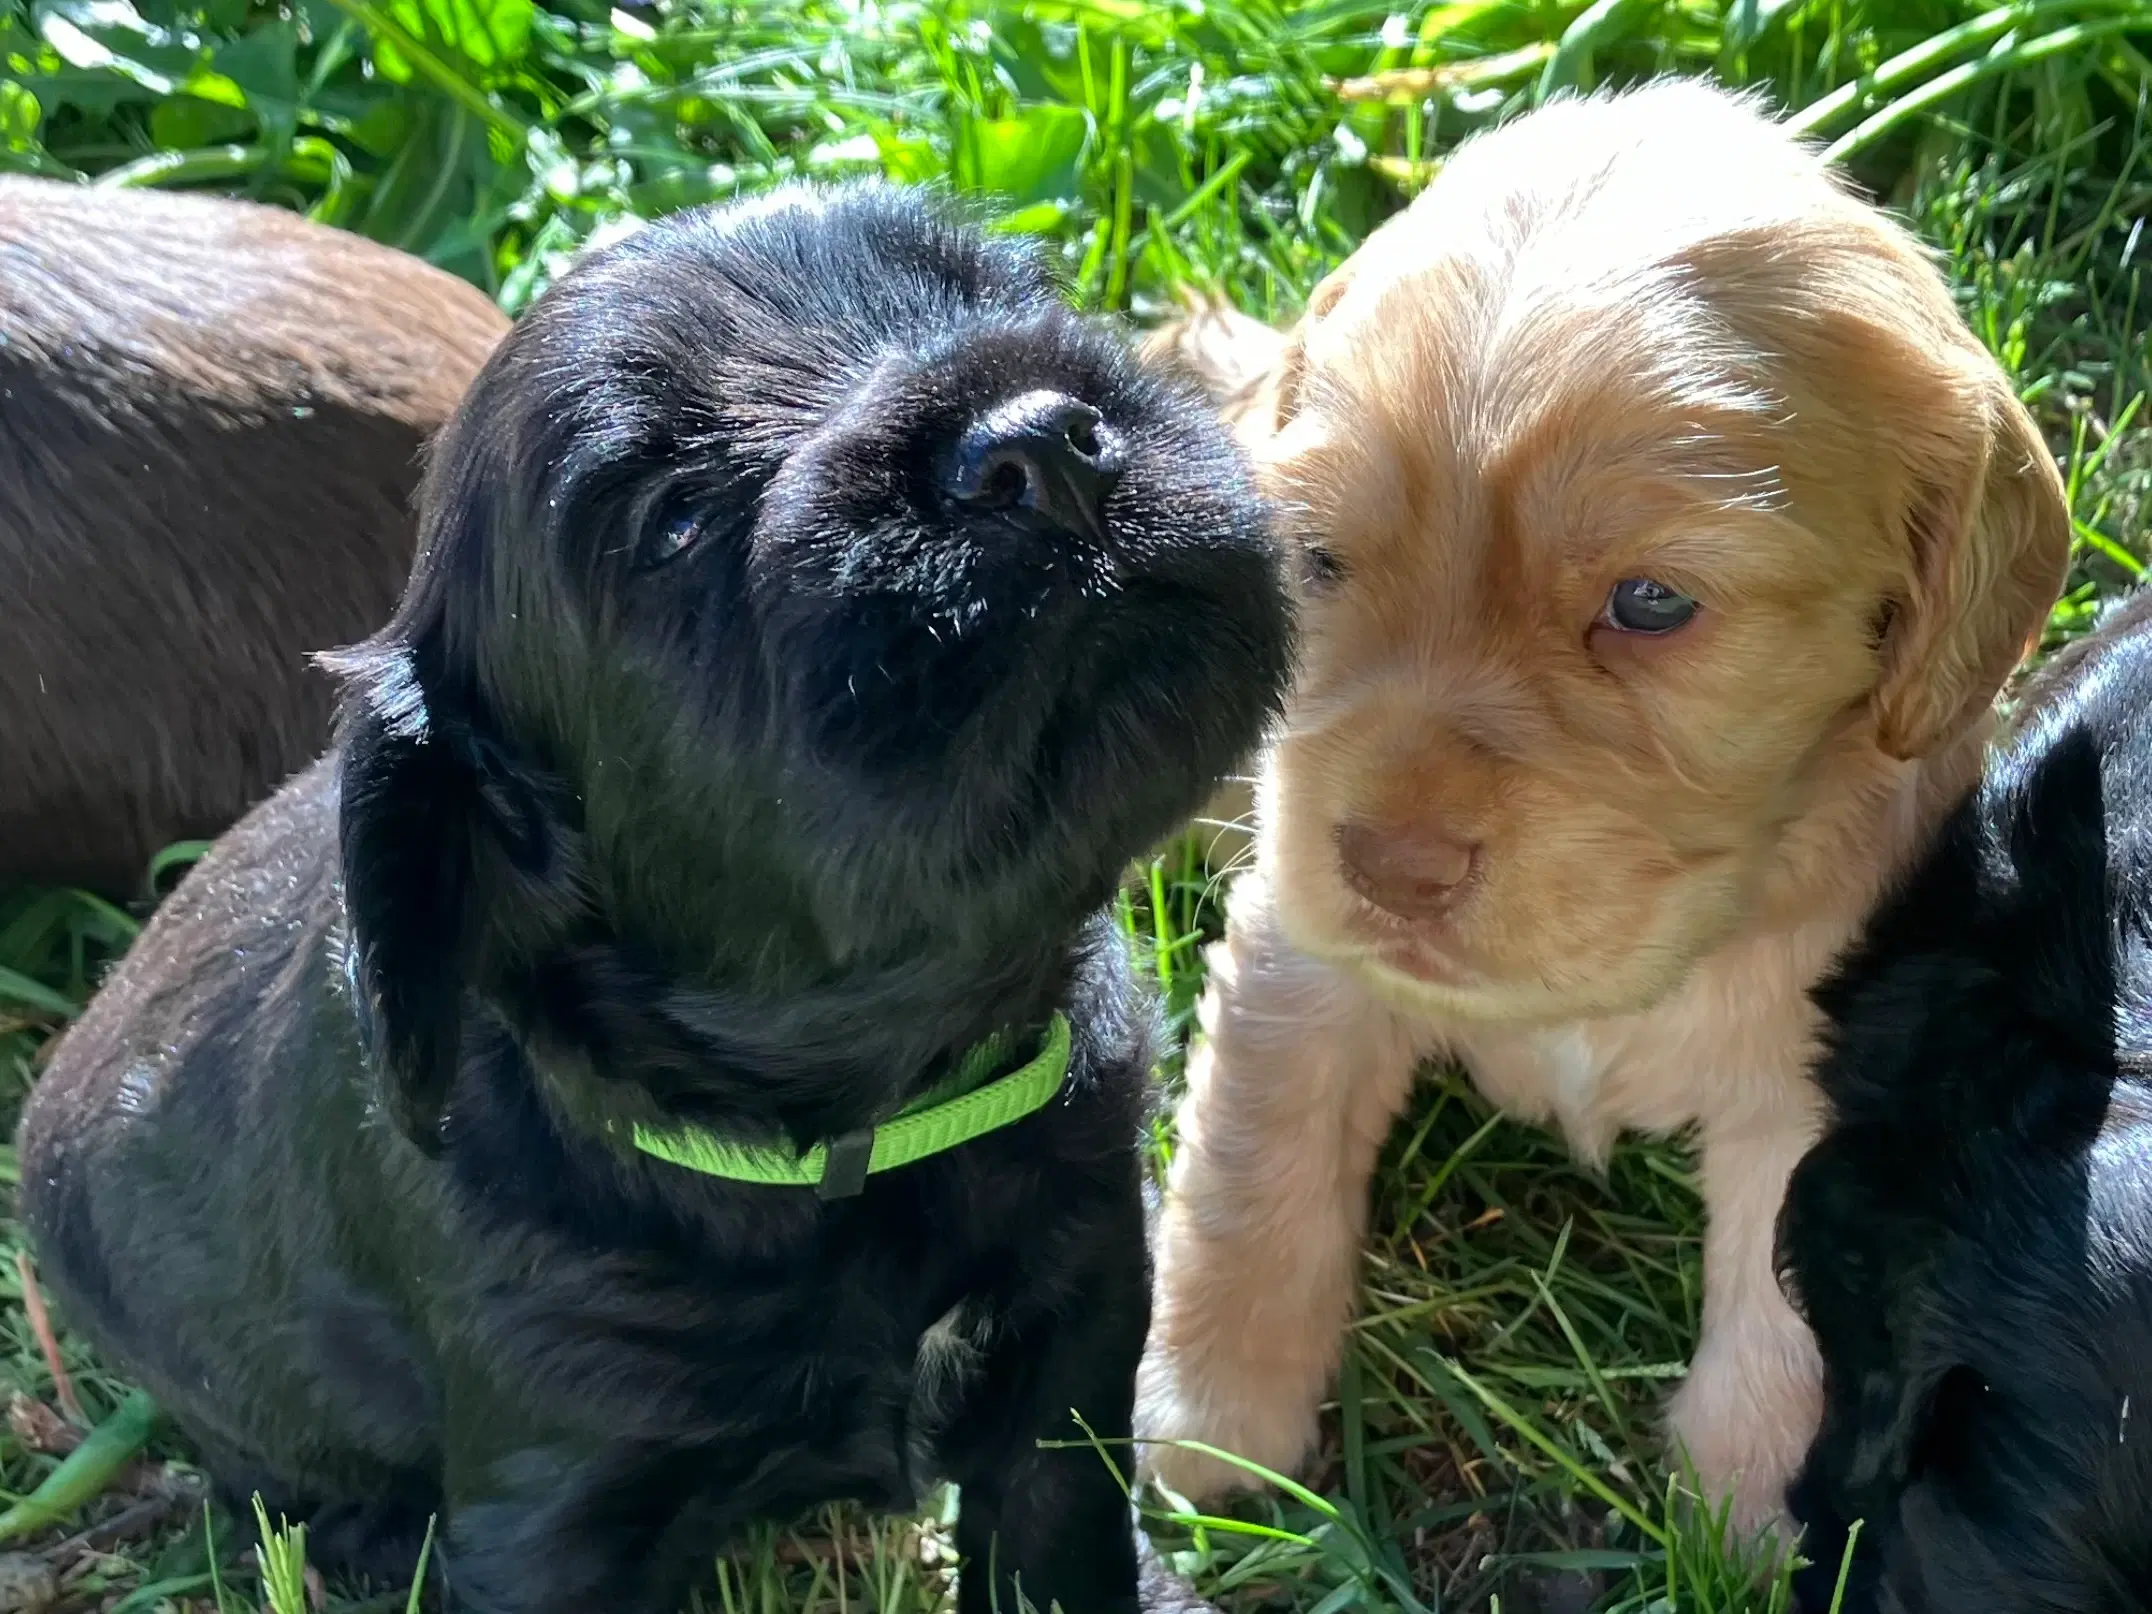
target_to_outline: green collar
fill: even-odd
[[[633,1133],[634,1146],[649,1155],[710,1175],[741,1182],[816,1187],[819,1198],[832,1199],[859,1194],[867,1175],[895,1169],[958,1146],[1033,1114],[1059,1093],[1067,1075],[1071,1031],[1064,1015],[1054,1014],[1039,1054],[1022,1068],[982,1086],[978,1082],[1006,1056],[1008,1037],[1000,1033],[971,1049],[950,1076],[880,1126],[854,1131],[797,1155],[782,1147],[746,1145],[699,1128],[665,1131],[636,1124]]]

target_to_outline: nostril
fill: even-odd
[[[1031,511],[1064,530],[1103,539],[1105,503],[1117,479],[1122,459],[1118,436],[1094,407],[1050,390],[1021,395],[974,420],[956,444],[942,480],[947,496],[972,510],[999,512]]]
[[[1079,456],[1087,460],[1097,460],[1103,452],[1097,429],[1101,419],[1096,412],[1084,406],[1078,406],[1078,411],[1071,419],[1066,429],[1065,439]]]
[[[1390,829],[1352,820],[1340,826],[1337,837],[1341,868],[1348,884],[1374,905],[1405,919],[1423,920],[1440,917],[1452,907],[1477,866],[1478,846],[1434,832]]]
[[[964,502],[990,509],[1014,507],[1036,493],[1037,469],[1019,451],[998,450],[982,458],[969,476],[960,474],[952,485],[951,492]]]

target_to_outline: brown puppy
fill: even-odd
[[[2057,592],[2070,542],[2063,487],[2033,425],[1914,242],[1751,106],[1698,84],[1661,83],[1627,96],[1558,103],[1461,149],[1428,192],[1324,284],[1265,384],[1248,433],[1307,550],[1301,680],[1261,780],[1256,868],[1235,888],[1182,1109],[1138,1421],[1149,1437],[1197,1437],[1277,1468],[1302,1460],[1350,1308],[1372,1162],[1423,1057],[1455,1056],[1505,1109],[1555,1123],[1592,1159],[1624,1128],[1698,1128],[1709,1223],[1703,1341],[1672,1411],[1673,1433],[1746,1526],[1773,1522],[1818,1415],[1816,1351],[1773,1279],[1772,1232],[1787,1173],[1815,1136],[1809,986],[1978,766],[1992,700]],[[1161,1447],[1159,1476],[1195,1496],[1231,1487],[1240,1471]]]
[[[12,602],[8,631],[0,640],[0,723],[9,763],[0,773],[0,876],[131,891],[163,844],[219,831],[317,752],[327,738],[331,686],[306,664],[309,653],[360,639],[384,622],[411,567],[419,447],[446,418],[508,322],[478,290],[405,254],[262,205],[0,177],[0,597]]]

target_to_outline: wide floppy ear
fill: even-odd
[[[498,734],[473,690],[443,691],[444,679],[421,668],[426,657],[393,637],[394,628],[376,640],[328,659],[347,684],[340,740],[340,862],[353,977],[386,1111],[401,1131],[427,1153],[436,1153],[461,1057],[464,1013],[473,994],[489,994],[560,941],[584,908],[584,846],[569,792],[554,778],[517,757]]]
[[[467,1003],[552,943],[581,911],[584,895],[582,839],[570,791],[512,747],[482,686],[479,650],[487,635],[495,529],[521,530],[528,515],[517,502],[502,506],[504,442],[470,425],[491,365],[435,451],[422,496],[422,542],[410,582],[390,624],[360,646],[319,658],[342,685],[338,730],[340,872],[351,977],[383,1106],[399,1129],[424,1151],[435,1153],[460,1061]]]
[[[1884,641],[1882,677],[1873,700],[1880,746],[1898,759],[1924,756],[1965,729],[1986,709],[2037,635],[2064,581],[2072,539],[2067,498],[2059,473],[2033,422],[2002,376],[1983,356],[1959,355],[1940,387],[1891,424],[1891,435],[1902,444],[1911,477],[1911,495],[1901,516],[1910,567]]]
[[[353,983],[381,1082],[381,1100],[397,1128],[427,1153],[438,1152],[442,1122],[461,1052],[463,999],[476,959],[479,923],[474,841],[480,804],[477,777],[428,702],[410,649],[391,640],[379,640],[335,656],[332,666],[347,681],[340,737],[340,858]]]
[[[1268,396],[1259,400],[1259,424],[1265,435],[1283,430],[1298,413],[1307,363],[1306,343],[1314,328],[1334,309],[1349,287],[1354,272],[1350,261],[1335,269],[1314,287],[1300,320],[1291,329],[1269,373],[1264,389]]]

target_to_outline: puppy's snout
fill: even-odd
[[[1424,921],[1444,917],[1460,895],[1477,865],[1478,846],[1425,830],[1397,830],[1351,820],[1340,827],[1337,837],[1341,867],[1347,883],[1373,904],[1401,918]]]
[[[1096,409],[1065,395],[1042,391],[1024,395],[975,421],[960,440],[947,477],[946,492],[959,504],[982,511],[1030,510],[1066,531],[1103,540],[1105,502],[1122,468],[1124,454],[1119,436]]]

